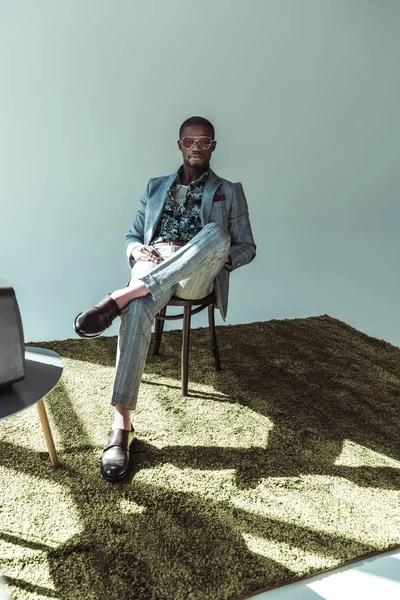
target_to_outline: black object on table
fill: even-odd
[[[0,386],[13,383],[22,379],[25,375],[24,354],[24,340],[22,323],[19,308],[14,289],[5,280],[0,278]]]

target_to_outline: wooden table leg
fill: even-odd
[[[191,306],[184,306],[183,329],[183,334],[181,357],[181,384],[182,396],[185,397],[188,395],[188,376],[189,354],[190,331],[191,325]]]
[[[59,461],[56,450],[52,434],[45,407],[43,398],[36,404],[39,415],[44,436],[52,465],[55,467],[59,465]]]

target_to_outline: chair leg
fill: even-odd
[[[181,382],[182,396],[184,397],[188,395],[188,370],[189,348],[190,331],[191,323],[191,310],[190,306],[184,306],[183,329],[182,349],[181,362]]]
[[[214,304],[210,304],[208,307],[209,325],[210,334],[211,342],[211,351],[214,356],[215,364],[216,371],[221,371],[221,366],[218,346],[217,341],[215,325],[214,308]]]
[[[54,467],[60,465],[56,450],[52,434],[45,407],[43,397],[37,404],[37,408],[39,415],[42,428],[50,459],[51,462]]]
[[[160,345],[163,331],[164,327],[164,320],[162,319],[157,319],[156,317],[155,322],[155,342],[153,351],[153,355],[158,355],[159,353]],[[166,313],[166,306],[161,309],[159,314],[164,317]]]

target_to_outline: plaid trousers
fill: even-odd
[[[121,324],[118,339],[116,373],[111,401],[112,405],[119,404],[133,410],[136,408],[140,384],[151,338],[151,331],[155,316],[167,303],[173,294],[188,299],[202,298],[212,291],[214,279],[223,267],[229,251],[231,239],[229,233],[216,223],[209,223],[183,247],[166,246],[170,255],[158,264],[147,261],[138,261],[132,269],[132,276],[139,278],[149,289],[150,294],[131,301],[123,310],[121,316]],[[164,247],[160,247],[160,253],[163,254]]]

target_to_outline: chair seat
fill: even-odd
[[[188,318],[188,314],[191,316],[200,312],[207,307],[213,306],[216,300],[214,291],[208,295],[200,299],[185,299],[174,296],[171,297],[166,306],[183,307],[185,312],[180,314],[166,315],[165,309],[163,309],[156,315],[156,319],[163,320],[161,321],[184,319],[186,313],[186,318]],[[197,306],[197,308],[191,309],[192,306]]]
[[[213,291],[208,295],[200,299],[186,299],[175,296],[171,297],[167,304],[173,306],[192,306],[203,305],[207,306],[212,303],[216,301],[215,292]]]

